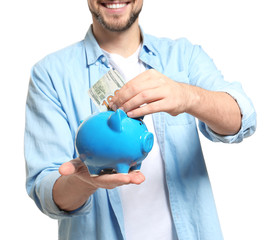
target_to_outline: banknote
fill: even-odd
[[[98,108],[100,112],[106,111],[109,110],[108,105],[111,100],[119,89],[125,84],[125,82],[123,78],[119,73],[117,70],[113,69],[109,71],[91,87],[88,91],[88,93],[90,97]]]

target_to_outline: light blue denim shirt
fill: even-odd
[[[125,239],[123,214],[119,195],[117,189],[110,190],[98,189],[81,208],[73,212],[62,211],[55,205],[52,195],[52,188],[59,175],[58,170],[61,164],[77,157],[74,145],[75,134],[81,120],[98,111],[96,107],[90,99],[87,93],[88,89],[109,70],[109,65],[90,28],[84,40],[57,52],[49,55],[40,61],[32,68],[26,110],[25,149],[27,176],[26,186],[28,193],[42,212],[59,221],[59,239],[86,240],[90,239],[99,240],[110,240]],[[165,163],[165,173],[171,211],[177,235],[179,240],[219,240],[223,239],[209,180],[200,144],[195,118],[188,114],[184,113],[174,117],[166,113],[161,112],[153,115],[154,124],[163,159]],[[223,77],[207,54],[198,46],[193,45],[186,39],[171,40],[164,38],[160,39],[143,33],[143,43],[140,58],[147,68],[153,68],[176,81],[186,83],[210,90],[228,92],[238,103],[242,113],[242,126],[239,132],[233,136],[218,136],[202,122],[199,122],[199,128],[204,135],[212,141],[219,141],[227,143],[235,143],[240,142],[255,131],[256,123],[256,115],[251,102],[244,93],[239,83],[231,83],[224,81]],[[136,231],[144,231],[138,227]]]

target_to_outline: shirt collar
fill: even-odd
[[[103,53],[94,36],[92,30],[92,25],[91,25],[88,30],[84,40],[84,43],[86,52],[87,64],[90,65],[95,63],[103,54]]]
[[[84,40],[85,49],[86,53],[87,63],[89,65],[94,64],[100,57],[104,56],[104,54],[93,34],[92,27],[92,25],[91,25],[88,30]],[[152,42],[149,36],[150,35],[145,34],[142,28],[140,27],[142,39],[142,49],[143,51],[144,49],[146,53],[150,55],[156,55],[155,50],[152,44]],[[144,54],[144,53],[142,50],[140,55],[140,56]]]
[[[143,29],[140,27],[141,34],[142,38],[143,47],[141,48],[143,49],[148,53],[151,55],[156,55],[155,49],[152,44],[152,39],[150,39],[150,36],[144,33]]]

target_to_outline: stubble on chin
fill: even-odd
[[[120,22],[120,16],[118,15],[114,15],[112,21],[109,22],[105,20],[101,13],[99,11],[97,12],[91,9],[90,10],[95,19],[106,29],[113,32],[122,32],[128,30],[138,18],[142,8],[136,11],[131,12],[130,16],[129,17],[126,21],[122,22]]]

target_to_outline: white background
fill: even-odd
[[[253,101],[258,115],[258,126],[256,134],[242,143],[233,145],[215,144],[201,138],[223,232],[226,240],[276,240],[276,195],[275,118],[275,109],[276,99],[275,95],[276,43],[275,25],[276,21],[275,4],[273,0],[155,0],[145,0],[140,22],[145,32],[162,37],[178,38],[186,37],[195,44],[200,44],[213,59],[228,81],[240,81],[247,93]],[[35,0],[13,1],[1,1],[0,6],[0,63],[1,83],[0,88],[1,120],[1,144],[2,162],[0,175],[1,191],[1,239],[35,239],[57,239],[57,222],[40,213],[25,191],[25,174],[23,150],[24,120],[24,111],[30,70],[32,65],[46,55],[61,48],[83,39],[91,22],[91,17],[85,0],[51,0],[45,1]]]

